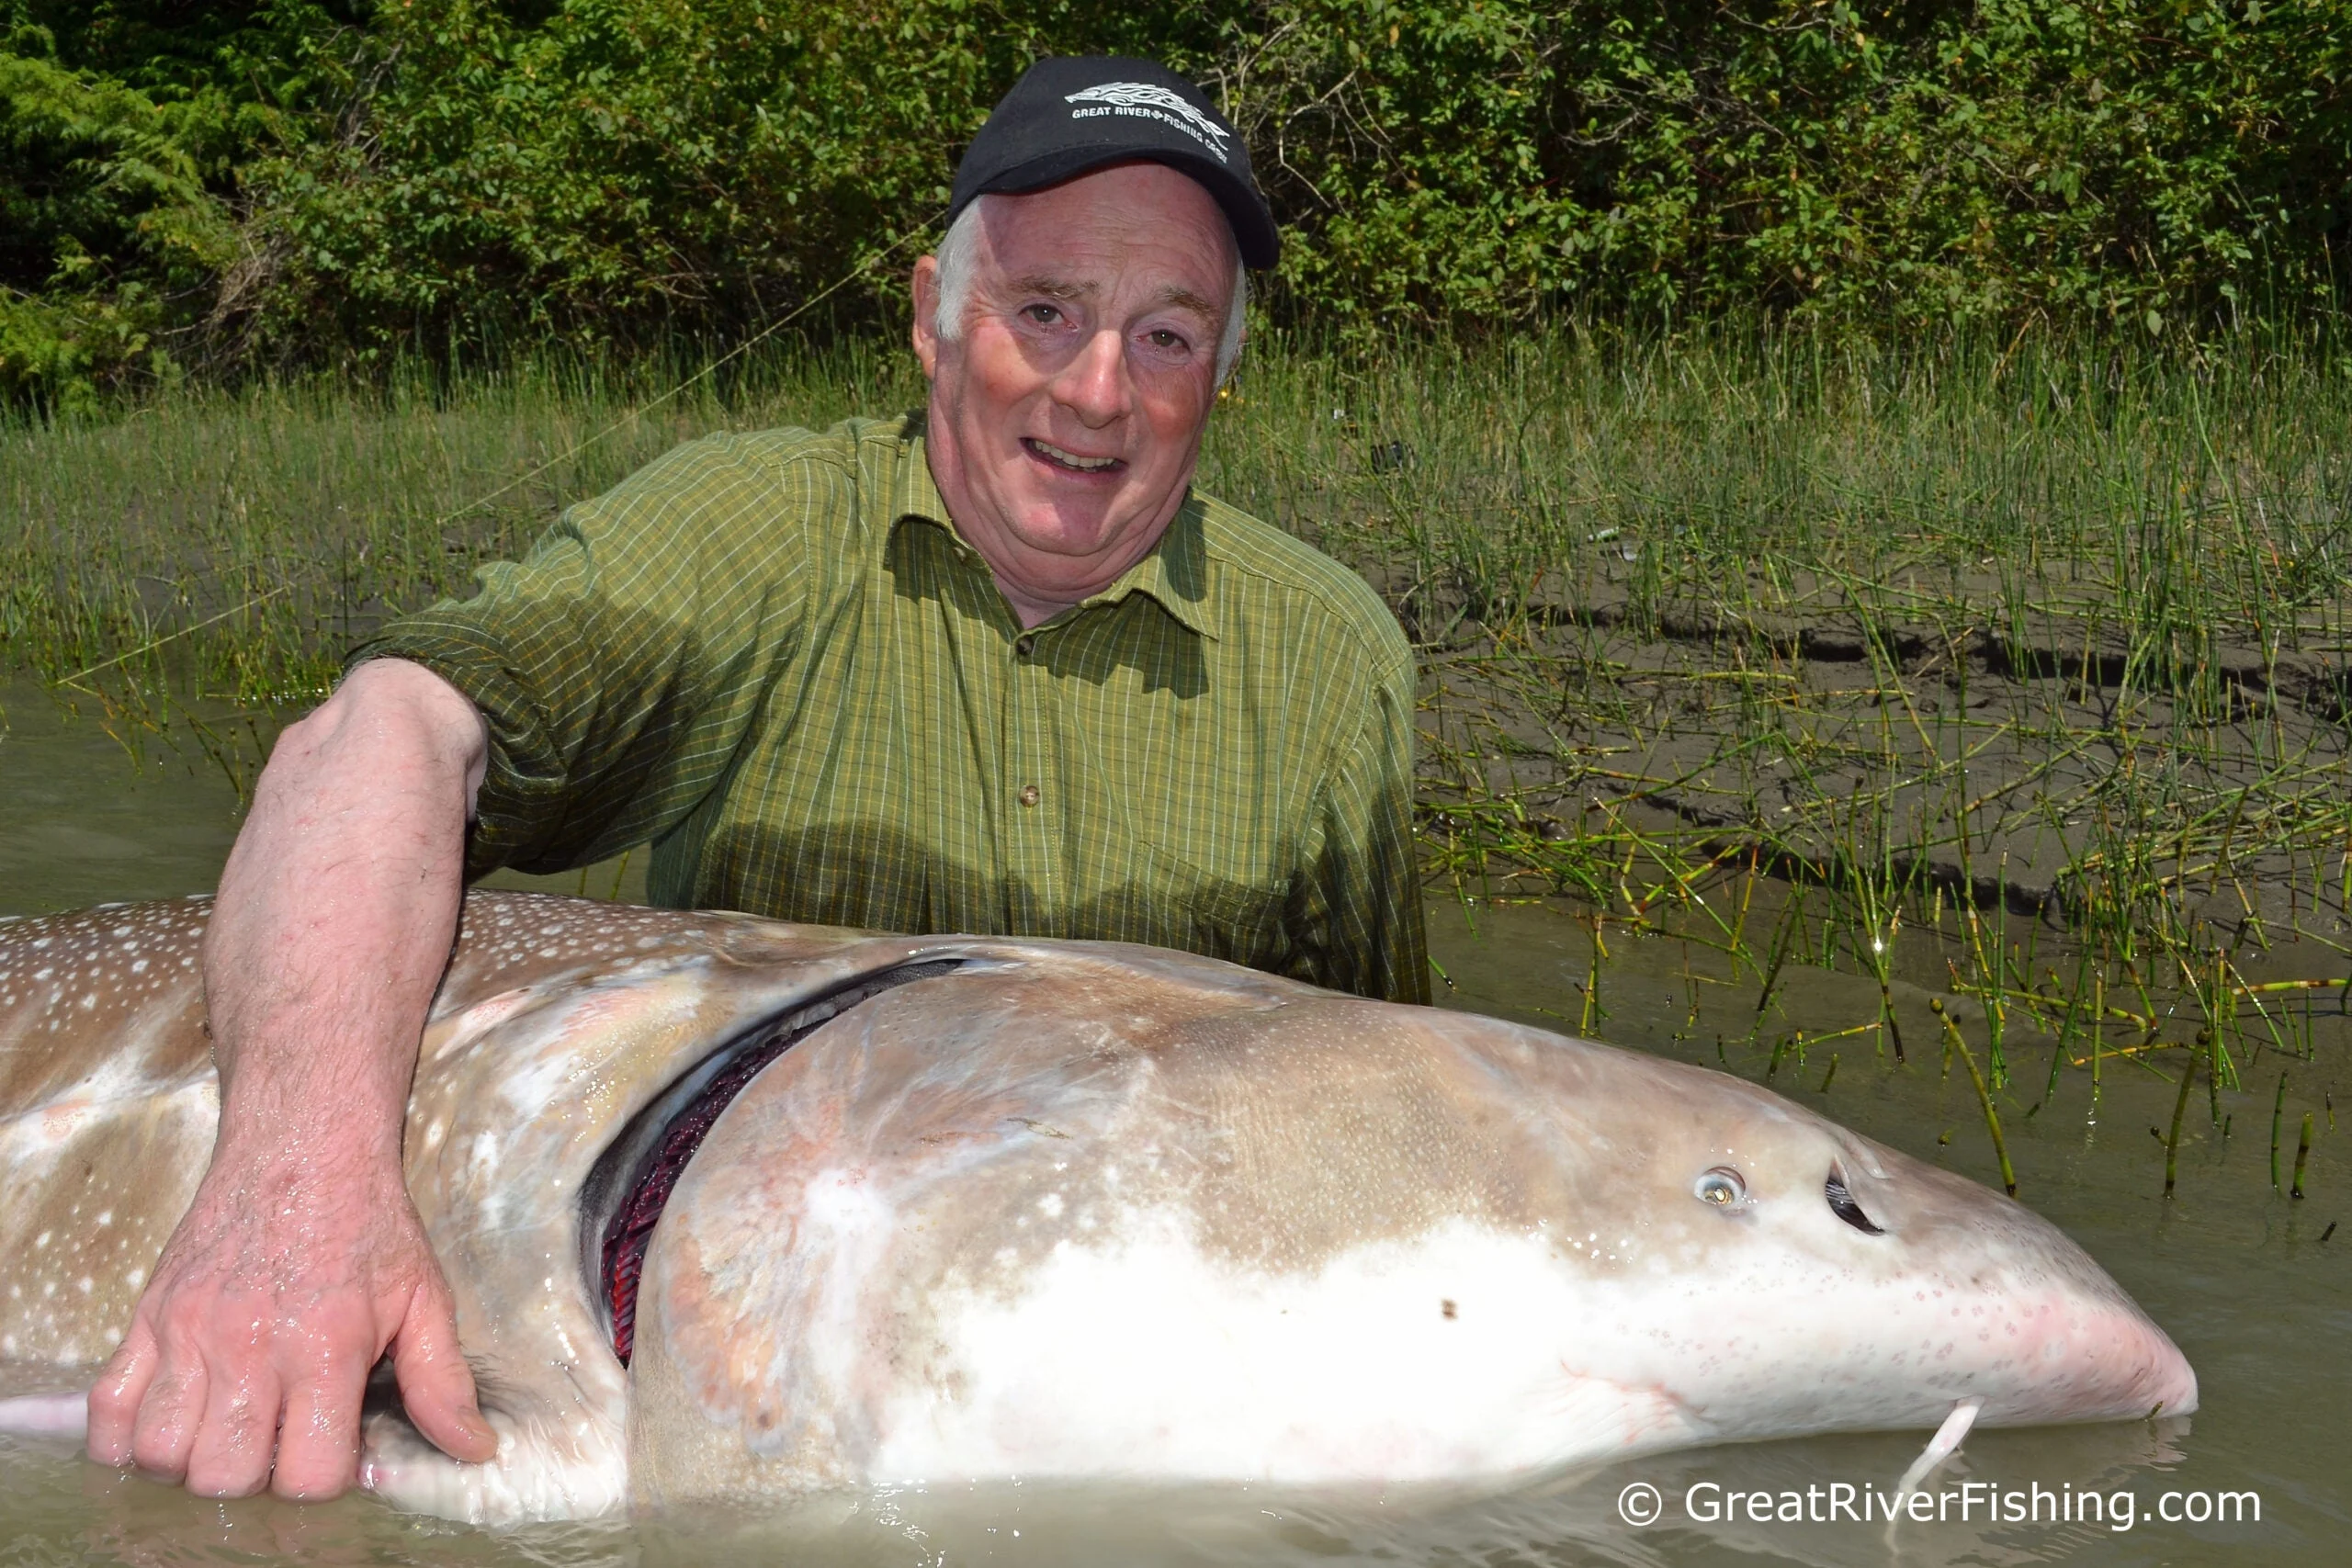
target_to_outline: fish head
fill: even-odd
[[[1568,1041],[1547,1055],[1558,1143],[1599,1156],[1559,1188],[1549,1222],[1590,1285],[1596,1328],[1574,1355],[1610,1378],[1664,1390],[1704,1431],[1724,1438],[1933,1425],[1962,1400],[1980,1399],[1984,1424],[2032,1424],[2187,1414],[2197,1405],[2197,1378],[2176,1345],[2078,1244],[2013,1197],[1863,1137],[1756,1085],[1724,1074]]]

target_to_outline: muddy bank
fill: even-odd
[[[2300,933],[2340,942],[2352,925],[2352,651],[2284,604],[2271,627],[2201,626],[2186,608],[2143,603],[2110,572],[1916,570],[1865,583],[1827,573],[1765,571],[1657,595],[1638,558],[1496,604],[1392,570],[1369,572],[1424,649],[1422,790],[1428,826],[1441,833],[1473,824],[1532,877],[1558,872],[1575,844],[1593,840],[1699,859],[1749,852],[1788,874],[1867,878],[2072,925],[2165,919],[2239,946]]]

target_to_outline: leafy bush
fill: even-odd
[[[235,240],[224,207],[206,190],[189,144],[189,115],[158,105],[135,89],[37,57],[0,52],[0,397],[42,389],[87,389],[100,378],[134,364],[160,367],[158,341],[176,317],[175,291],[199,287],[231,262]]]
[[[2326,242],[2343,231],[2352,138],[2352,15],[2338,0],[2224,6],[2162,0],[1925,0],[1864,8],[1842,0],[1411,6],[1308,0],[1274,8],[1240,80],[1242,119],[1270,164],[1301,244],[1291,279],[1305,299],[1364,311],[1418,307],[1519,317],[1566,298],[1684,310],[1756,303],[1891,321],[2082,310],[2176,317],[2234,299],[2281,272],[2324,279]]]
[[[2338,0],[1925,0],[1871,7],[1833,0],[1234,0],[1151,10],[1083,0],[385,0],[345,17],[302,0],[207,10],[212,32],[189,44],[151,0],[153,25],[0,58],[0,198],[40,213],[0,254],[13,303],[2,333],[52,345],[47,361],[6,348],[19,387],[127,366],[167,336],[287,358],[476,349],[554,338],[621,348],[749,329],[802,303],[937,214],[960,146],[1027,61],[1045,51],[1151,53],[1207,83],[1244,130],[1289,236],[1271,309],[1288,318],[1358,323],[1518,321],[1562,308],[1666,314],[1763,309],[1900,329],[1931,321],[2095,316],[2153,331],[2258,310],[2333,309],[2352,163],[2352,9]],[[842,319],[895,314],[910,244],[829,301]],[[153,42],[143,86],[123,56]],[[77,118],[41,107],[79,94]]]
[[[539,19],[478,0],[392,0],[360,50],[343,60],[349,128],[266,161],[251,176],[266,196],[258,227],[274,265],[272,317],[311,337],[395,347],[417,339],[555,331],[628,340],[758,321],[837,278],[860,256],[924,225],[944,204],[955,157],[1006,85],[1056,38],[1148,49],[1167,39],[1118,6],[1046,6],[1012,17],[964,0],[896,6],[806,5],[790,0],[569,0]],[[893,286],[876,282],[856,302],[868,307]]]

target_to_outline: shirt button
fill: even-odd
[[[1040,799],[1040,791],[1035,784],[1023,785],[1017,795],[1018,802],[1023,807],[1035,807]]]
[[[1018,637],[1014,645],[1014,650],[1019,657],[1027,658],[1034,652],[1035,642],[1034,636],[1024,635]]]

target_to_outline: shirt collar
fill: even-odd
[[[1054,619],[1054,624],[1092,606],[1114,604],[1140,592],[1182,626],[1208,641],[1217,640],[1207,602],[1207,568],[1202,502],[1189,492],[1176,515],[1151,551],[1107,586]],[[959,553],[985,573],[986,564],[956,530],[929,467],[923,435],[912,432],[904,438],[894,498],[893,525],[910,519],[933,524],[949,535]]]

